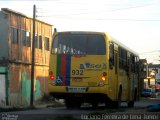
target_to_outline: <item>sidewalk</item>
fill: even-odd
[[[60,107],[64,106],[64,102],[62,101],[56,100],[54,101],[40,101],[35,103],[34,105],[36,109],[42,108],[55,107]]]
[[[32,109],[39,109],[51,107],[60,107],[64,106],[64,102],[56,100],[54,101],[40,100],[35,102],[34,103],[34,107],[32,107],[28,105],[24,106],[25,105],[15,106],[0,106],[0,112],[5,112],[18,111],[22,111]]]

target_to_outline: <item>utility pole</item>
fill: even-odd
[[[35,106],[33,104],[34,100],[34,68],[35,64],[34,60],[35,54],[35,25],[36,11],[36,7],[34,4],[33,9],[33,30],[32,45],[32,58],[31,73],[31,91],[30,102],[30,106],[33,107]]]

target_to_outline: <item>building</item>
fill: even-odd
[[[140,60],[141,62],[141,69],[140,78],[143,82],[142,87],[141,85],[142,89],[153,88],[155,87],[153,86],[158,86],[156,87],[160,89],[159,87],[160,81],[160,64],[154,64],[150,63],[148,64],[146,59],[142,59]]]
[[[148,72],[150,79],[149,83],[149,87],[155,88],[155,86],[157,86],[156,89],[160,89],[159,85],[160,83],[160,64],[148,64]]]
[[[147,60],[145,59],[140,59],[139,64],[139,90],[138,88],[139,92],[139,97],[140,97],[142,92],[144,88],[144,80],[146,77],[146,69],[145,71]]]
[[[32,18],[28,17],[27,16],[23,14],[6,8],[2,8],[0,12],[0,107],[3,106],[8,105],[12,106],[23,105],[29,105],[30,101],[31,76],[31,69],[32,47],[33,33],[32,35],[33,29],[33,25]],[[34,99],[36,100],[40,98],[46,93],[47,93],[47,83],[49,63],[49,59],[50,49],[52,37],[52,25],[36,19],[35,30],[35,75],[34,95]]]

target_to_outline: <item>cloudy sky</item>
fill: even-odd
[[[103,31],[107,32],[112,36],[127,46],[140,54],[140,58],[147,58],[149,62],[160,63],[158,60],[160,59],[160,8],[160,0],[30,0],[26,1],[22,0],[0,0],[0,8],[9,8],[14,10],[25,14],[31,17],[33,16],[33,5],[36,5],[36,11],[37,19],[39,19],[49,23],[56,27],[58,31],[74,31],[72,30],[81,31]]]

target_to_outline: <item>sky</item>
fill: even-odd
[[[160,64],[160,6],[160,0],[30,0],[26,1],[22,0],[0,0],[0,8],[8,8],[27,15],[27,16],[32,17],[33,15],[33,5],[36,5],[36,19],[42,20],[51,24],[59,31],[88,31],[107,32],[116,39],[131,49],[135,51],[139,54],[141,59],[147,58],[148,63],[156,63]]]

